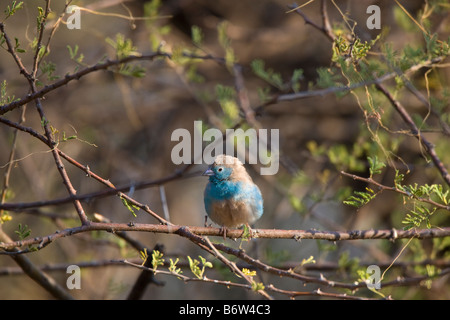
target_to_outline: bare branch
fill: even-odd
[[[313,21],[305,14],[299,9],[295,9],[299,6],[296,4],[292,4],[287,7],[292,10],[296,10],[294,12],[301,16],[306,24],[308,24],[312,26],[316,29],[323,33],[331,42],[335,42],[334,41],[336,37],[333,33],[330,26],[328,15],[326,9],[326,1],[322,1],[321,4],[323,26],[318,25],[318,24]]]
[[[393,241],[397,239],[409,239],[413,237],[419,239],[437,238],[450,236],[450,227],[445,227],[441,228],[401,230],[395,229],[379,229],[340,231],[300,230],[268,229],[252,229],[256,238],[287,239],[292,239],[298,241],[306,239],[314,239],[334,241],[372,239],[385,239]],[[118,231],[134,231],[158,233],[173,234],[178,234],[187,237],[186,234],[223,237],[223,233],[220,228],[191,226],[168,225],[131,223],[127,224],[119,223],[107,223],[91,222],[90,224],[62,230],[49,235],[26,240],[7,242],[0,242],[0,249],[8,250],[20,247],[38,245],[30,249],[26,249],[18,253],[27,253],[34,250],[40,250],[55,240],[64,237],[80,233],[98,230],[114,233]],[[242,237],[244,231],[239,229],[231,229],[227,231],[227,238],[236,239]],[[12,254],[10,253],[0,252],[0,254]]]

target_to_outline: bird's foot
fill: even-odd
[[[227,230],[227,227],[223,226],[220,228],[220,231],[223,235],[223,239],[225,240],[227,236],[226,236],[228,228]]]
[[[206,214],[205,216],[204,223],[204,227],[208,227],[207,220],[208,220],[208,216]]]
[[[250,239],[254,238],[254,232],[248,223],[247,222],[244,226],[242,236],[243,239]]]

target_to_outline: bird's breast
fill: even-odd
[[[252,224],[262,215],[263,209],[262,198],[259,190],[255,185],[242,182],[228,182],[224,183],[208,183],[204,193],[205,208],[211,220],[220,225],[231,228],[235,228],[247,223]]]
[[[230,228],[235,228],[247,223],[252,224],[256,219],[254,213],[251,207],[244,201],[225,200],[221,200],[212,202],[208,214],[211,219],[216,223]]]

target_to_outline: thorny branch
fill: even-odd
[[[33,69],[31,73],[26,69],[11,43],[11,41],[5,31],[4,23],[0,23],[0,31],[7,46],[7,50],[13,58],[18,67],[20,72],[26,79],[28,81],[31,92],[36,92],[35,78],[37,70],[38,60],[43,32],[44,24],[50,11],[50,0],[46,0],[46,5],[45,12],[38,27],[39,33],[34,59]],[[61,299],[73,299],[73,297],[64,290],[55,280],[35,266],[26,256],[11,256],[15,261],[31,279],[40,285],[55,297]],[[60,168],[57,154],[54,154],[56,163],[66,185],[70,189],[70,181],[65,180],[67,176],[65,173],[64,168]],[[0,239],[3,241],[9,241],[11,240],[7,234],[3,231],[0,224]],[[39,99],[36,99],[35,102],[42,119],[45,119]],[[45,125],[48,139],[51,141],[51,135],[49,135],[48,124]],[[18,248],[12,248],[11,251],[16,252]],[[80,218],[83,218],[81,210],[80,214]],[[1,202],[3,204],[3,198]]]
[[[381,83],[377,83],[376,88],[383,93],[395,109],[401,116],[404,121],[410,128],[412,135],[417,138],[427,153],[431,158],[436,167],[440,173],[445,182],[450,186],[450,175],[445,166],[438,156],[434,147],[432,143],[421,133],[419,129],[414,122],[409,114],[400,102],[394,98],[390,92]]]
[[[186,234],[185,227],[191,233],[195,235],[210,236],[224,236],[220,228],[208,227],[170,225],[152,224],[128,223],[111,223],[91,222],[87,225],[83,225],[58,231],[52,234],[40,237],[36,237],[32,239],[7,242],[0,242],[0,248],[6,250],[25,246],[30,247],[19,252],[0,252],[2,254],[15,255],[21,253],[26,253],[42,249],[54,241],[61,238],[81,233],[93,231],[105,231],[113,233],[120,231],[134,231],[158,233],[173,234]],[[270,229],[252,229],[255,238],[286,239],[290,239],[298,241],[309,239],[313,239],[333,241],[372,239],[385,239],[393,241],[397,239],[409,239],[413,237],[419,239],[424,239],[444,237],[450,236],[450,227],[442,228],[420,229],[401,230],[397,229],[378,229],[342,231],[300,230]],[[237,229],[230,229],[226,236],[231,239],[238,239],[243,237],[243,230]],[[28,246],[38,245],[34,247]]]
[[[409,127],[413,136],[417,138],[427,153],[430,157],[446,183],[450,187],[450,174],[443,163],[438,156],[432,143],[428,141],[420,131],[418,127],[417,127],[409,114],[399,101],[395,99],[389,91],[385,87],[379,79],[375,79],[375,81],[366,83],[366,85],[374,84],[377,89],[384,94],[398,113],[399,113],[403,120]],[[331,42],[334,42],[336,38],[330,29],[329,25],[330,25],[326,11],[326,1],[322,0],[322,9],[323,27],[310,20],[300,9],[294,11],[301,16],[307,24],[309,24],[327,36]],[[421,66],[425,67],[431,67],[433,64],[441,62],[444,57],[434,58],[429,65],[427,62]],[[383,76],[386,80],[395,76],[398,75],[398,71],[393,71]],[[294,4],[289,8],[293,9],[298,6]],[[416,70],[419,65],[416,65],[412,67]],[[412,68],[404,73],[407,74]],[[349,91],[356,88],[349,88]]]

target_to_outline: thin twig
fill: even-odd
[[[405,191],[399,189],[395,187],[392,187],[386,186],[378,182],[371,178],[366,178],[362,177],[342,171],[341,170],[341,174],[345,176],[349,177],[355,180],[361,181],[377,186],[380,190],[384,191],[388,191],[395,192],[407,197],[413,196],[409,193]],[[450,205],[444,205],[433,200],[427,198],[417,197],[415,196],[414,198],[419,201],[431,204],[436,207],[445,210],[450,211]]]
[[[450,186],[450,175],[449,173],[435,151],[433,144],[426,139],[420,131],[406,110],[391,94],[382,84],[383,81],[379,81],[378,78],[376,82],[366,84],[375,84],[376,88],[386,96],[394,108],[400,115],[406,124],[409,126],[412,133],[419,141],[429,155],[446,183]],[[335,37],[331,31],[327,14],[325,1],[322,1],[322,10],[323,26],[321,27],[312,21],[299,9],[295,10],[296,13],[300,15],[304,19],[305,23],[309,24],[326,35],[334,43]],[[395,71],[383,76],[385,80],[399,74]],[[298,6],[294,5],[290,9],[294,9]],[[439,57],[439,62],[441,61],[443,57]],[[411,68],[405,72],[405,74],[411,70]],[[415,68],[418,66],[412,66]]]
[[[54,279],[44,272],[33,263],[27,256],[18,254],[13,254],[20,251],[16,248],[11,248],[6,252],[11,253],[11,257],[23,271],[25,274],[41,286],[48,292],[58,299],[71,300],[74,298],[57,283]],[[4,241],[8,242],[12,240],[2,229],[0,224],[0,241]]]
[[[122,267],[123,267],[122,260],[118,259],[110,259],[66,262],[64,263],[46,263],[38,266],[42,271],[51,272],[66,271],[68,266],[72,265],[76,265],[82,268]],[[297,272],[331,272],[336,273],[337,270],[342,270],[343,266],[341,266],[336,262],[326,261],[302,265],[297,261],[291,261],[273,265],[273,267],[284,270],[293,270]],[[431,265],[443,270],[450,268],[450,261],[443,259],[426,259],[419,261],[396,261],[392,265],[392,261],[384,262],[365,262],[361,261],[360,266],[365,267],[376,264],[382,269],[389,267],[402,269]],[[24,273],[22,269],[18,267],[0,267],[0,276],[23,275]],[[242,263],[236,263],[237,267],[241,269],[246,268],[252,270],[257,270],[251,265],[242,261]],[[189,268],[189,263],[186,261],[179,261],[176,267],[185,268]],[[138,264],[143,261],[139,258],[133,258],[128,261]],[[165,256],[174,256],[179,257],[179,254],[165,254]],[[169,265],[166,261],[163,266],[168,267]],[[346,270],[350,269],[350,265],[344,268]],[[181,256],[185,258],[182,254]]]
[[[35,208],[43,206],[67,203],[75,201],[90,200],[96,198],[112,195],[117,195],[123,200],[138,207],[151,215],[163,224],[170,224],[170,221],[164,219],[154,212],[146,205],[140,203],[124,193],[132,188],[139,189],[157,185],[179,178],[187,171],[190,166],[187,166],[183,169],[165,178],[157,180],[135,184],[131,184],[124,187],[116,188],[113,183],[106,179],[104,179],[89,169],[89,166],[85,166],[80,163],[63,152],[57,147],[58,143],[54,142],[49,142],[48,138],[38,133],[33,129],[11,121],[7,119],[0,117],[0,122],[29,134],[37,138],[50,147],[52,152],[56,152],[63,158],[73,165],[84,171],[86,175],[93,178],[111,189],[90,194],[78,196],[76,195],[71,195],[65,198],[54,200],[37,202],[25,204],[23,203],[14,209],[15,205],[0,203],[0,210],[5,210],[8,206],[10,210],[19,210]]]
[[[374,84],[378,90],[383,93],[392,105],[397,112],[399,113],[403,120],[409,127],[413,136],[418,139],[421,144],[430,157],[446,183],[450,187],[450,175],[443,163],[440,159],[436,152],[433,144],[421,133],[419,129],[414,122],[409,114],[400,102],[394,98],[390,92],[380,83]]]
[[[191,282],[191,281],[215,284],[226,286],[227,288],[232,287],[244,288],[252,291],[252,284],[245,284],[237,283],[230,281],[219,280],[215,279],[211,279],[205,276],[202,278],[197,278],[189,277],[183,274],[162,270],[153,270],[147,267],[131,262],[127,260],[120,260],[118,262],[127,265],[143,270],[147,270],[154,273],[155,275],[159,274],[173,276],[185,282]],[[314,290],[310,292],[305,291],[303,292],[284,290],[277,288],[272,284],[271,284],[266,287],[267,290],[277,293],[285,295],[291,298],[299,296],[320,296],[330,298],[340,299],[347,300],[371,300],[371,299],[362,297],[352,296],[345,294],[332,293],[324,292],[319,289]]]
[[[146,267],[139,276],[136,280],[134,284],[127,297],[127,300],[136,300],[141,299],[148,285],[152,283],[161,287],[163,284],[155,279],[155,274],[150,267],[152,264],[152,259],[148,258],[145,262],[143,266]],[[153,249],[163,253],[163,246],[157,243]]]
[[[134,56],[130,56],[117,60],[108,60],[104,62],[99,63],[81,70],[75,73],[67,75],[62,79],[44,87],[40,90],[29,94],[19,100],[10,103],[0,107],[0,116],[38,98],[42,98],[48,93],[56,89],[65,85],[74,80],[78,80],[82,77],[96,71],[108,69],[110,67],[134,61],[149,60],[153,60],[158,57],[166,57],[170,56],[166,53],[159,52],[147,55]],[[0,31],[3,32],[2,28],[3,24],[0,24]]]
[[[243,271],[237,267],[235,263],[224,257],[211,242],[208,237],[204,237],[205,240],[213,251],[214,251],[214,255],[230,268],[234,273],[245,280],[251,287],[254,281],[251,277],[243,273]],[[257,292],[264,297],[269,300],[273,300],[274,299],[263,290],[265,289],[259,289]]]
[[[56,298],[63,299],[73,299],[73,297],[69,294],[52,278],[35,266],[26,256],[18,255],[10,255],[15,261],[24,271],[27,275]],[[27,80],[32,92],[36,91],[35,82],[35,73],[37,69],[36,61],[39,54],[40,45],[40,41],[42,37],[43,27],[45,21],[50,11],[50,0],[46,0],[46,7],[45,15],[40,25],[41,31],[37,47],[33,72],[29,73],[18,56],[8,36],[5,31],[4,24],[0,22],[0,29],[7,46],[7,50],[11,55],[16,63],[21,73]],[[0,225],[0,240],[8,242],[12,240],[3,231]],[[12,248],[6,252],[18,252],[18,248]],[[39,103],[41,102],[36,100],[36,105],[39,110]]]
[[[322,1],[321,8],[322,12],[322,16],[323,26],[318,25],[318,24],[313,21],[305,14],[299,9],[297,4],[288,5],[288,8],[292,10],[303,18],[305,24],[308,24],[312,26],[316,29],[323,33],[333,43],[336,37],[333,33],[331,29],[326,8],[326,1]]]
[[[121,262],[126,265],[128,265],[146,271],[154,273],[155,275],[159,274],[164,275],[174,276],[185,282],[201,282],[222,285],[228,287],[234,287],[243,288],[251,290],[251,285],[242,284],[229,281],[220,280],[207,278],[205,275],[203,278],[196,278],[187,276],[182,274],[169,271],[161,270],[152,270],[151,268],[134,263],[127,260],[122,260]]]
[[[46,4],[44,14],[38,26],[38,35],[37,39],[35,52],[33,60],[33,67],[31,72],[30,75],[33,83],[35,79],[38,69],[39,64],[41,60],[45,55],[46,52],[43,52],[41,56],[42,41],[45,28],[45,24],[48,16],[51,11],[50,6],[50,0],[46,0]]]
[[[267,289],[274,292],[283,294],[291,298],[300,297],[306,297],[313,296],[331,298],[345,300],[380,300],[378,299],[373,299],[362,297],[345,294],[323,292],[320,288],[312,291],[296,291],[284,290],[276,288],[271,284],[267,288]]]
[[[40,24],[38,27],[39,31],[39,35],[34,58],[33,71],[30,73],[26,70],[14,49],[8,35],[6,33],[3,24],[0,24],[0,30],[3,34],[7,47],[8,52],[12,55],[23,75],[27,79],[32,94],[37,92],[35,74],[37,71],[37,65],[39,57],[39,52],[41,48],[41,43],[44,30],[44,24],[48,15],[50,12],[50,0],[46,0],[46,8]],[[40,98],[36,98],[34,101],[42,123],[48,143],[52,146],[51,149],[57,168],[62,178],[63,182],[66,187],[70,197],[72,198],[76,195],[76,191],[73,186],[64,167],[59,154],[53,147],[57,144],[54,140],[51,128],[50,128],[49,123],[44,113]],[[81,203],[77,200],[73,200],[73,203],[78,214],[82,224],[87,224],[88,220]]]

